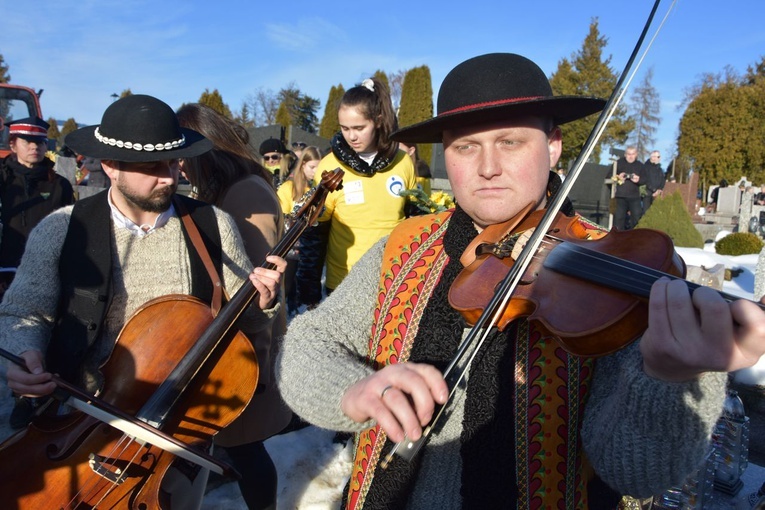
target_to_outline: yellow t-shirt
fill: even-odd
[[[280,185],[276,193],[279,201],[282,212],[286,215],[292,213],[295,203],[293,199],[293,181],[289,179]]]
[[[316,179],[320,179],[323,171],[331,171],[339,167],[344,171],[342,189],[328,194],[325,205],[326,209],[319,221],[331,220],[326,263],[326,286],[330,289],[335,289],[365,252],[380,239],[390,234],[394,227],[404,219],[404,207],[406,199],[398,195],[399,191],[416,187],[414,168],[411,160],[405,152],[399,150],[390,166],[384,171],[368,176],[356,172],[343,164],[331,153],[322,159],[316,170]]]

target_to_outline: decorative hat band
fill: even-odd
[[[180,139],[170,142],[154,144],[143,144],[118,140],[101,135],[98,128],[96,128],[94,134],[97,140],[102,143],[107,145],[139,151],[148,151],[146,152],[156,151],[169,150],[181,147],[185,144],[185,138],[184,134]]]
[[[467,105],[444,112],[439,112],[438,116],[450,114],[458,112],[500,105],[520,102],[537,100],[545,97],[543,96],[531,96],[527,97],[520,97],[479,103]]]
[[[14,124],[9,124],[9,134],[14,135],[36,136],[47,137],[47,130],[40,126],[32,124],[23,124],[18,123]]]

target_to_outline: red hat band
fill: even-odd
[[[42,127],[33,124],[19,123],[16,123],[9,125],[9,135],[28,136],[47,137],[47,130]]]

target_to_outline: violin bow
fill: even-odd
[[[459,384],[467,372],[472,361],[489,335],[492,327],[498,323],[514,291],[520,283],[522,278],[544,238],[546,232],[550,229],[582,169],[604,131],[608,122],[612,118],[652,44],[668,17],[677,0],[673,0],[662,21],[644,51],[637,65],[632,69],[635,61],[653,21],[661,0],[656,0],[633,50],[612,92],[588,137],[569,174],[548,206],[541,220],[523,248],[511,269],[498,286],[497,290],[470,332],[461,343],[453,359],[444,372],[444,377],[450,390],[447,398],[447,402],[438,407],[430,422],[424,429],[421,438],[414,442],[407,437],[403,441],[396,443],[380,464],[384,468],[388,467],[395,454],[410,462],[427,440],[439,420],[445,415],[445,411]]]
[[[241,478],[240,474],[230,466],[160,430],[142,421],[138,420],[109,403],[87,393],[54,374],[51,379],[58,387],[54,396],[69,406],[97,419],[146,444],[151,444],[176,456],[184,459],[219,474],[237,479]],[[24,359],[0,348],[0,356],[25,369],[27,368]]]

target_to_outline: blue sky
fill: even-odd
[[[260,89],[276,91],[293,82],[305,93],[322,101],[320,117],[331,86],[341,84],[347,89],[381,68],[388,73],[428,64],[436,93],[445,74],[459,62],[479,54],[501,51],[520,53],[536,61],[549,76],[560,61],[580,48],[592,18],[598,17],[600,32],[609,40],[605,50],[614,69],[621,71],[653,3],[648,0],[486,0],[431,2],[389,0],[381,2],[316,1],[268,2],[257,1],[63,0],[37,2],[33,8],[6,9],[0,37],[0,50],[9,66],[12,82],[44,90],[41,100],[44,117],[75,118],[78,123],[96,124],[115,94],[127,89],[157,96],[175,108],[186,102],[195,102],[206,88],[217,89],[232,110],[237,110],[245,98]],[[672,154],[680,113],[677,109],[687,88],[696,83],[703,72],[721,72],[727,65],[741,73],[765,55],[764,0],[679,0],[632,85],[638,85],[647,67],[654,67],[654,85],[660,94],[662,121],[655,146],[666,155]],[[672,2],[664,0],[659,18]]]

